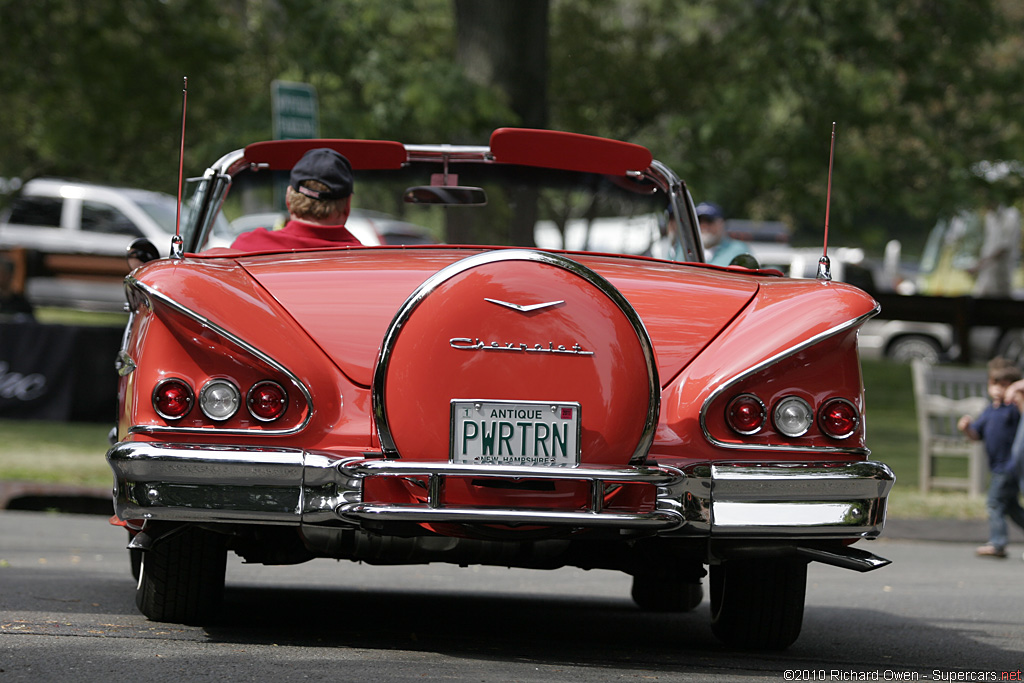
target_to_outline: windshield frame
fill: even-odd
[[[328,146],[337,149],[350,158],[354,170],[398,170],[419,162],[441,164],[446,168],[456,169],[463,164],[495,164],[512,168],[517,166],[561,170],[577,170],[595,162],[584,159],[557,166],[549,160],[541,159],[535,164],[504,164],[497,160],[489,147],[449,145],[404,145],[389,141],[343,140],[303,140],[299,141],[273,141],[257,143],[224,155],[198,179],[190,179],[187,219],[182,226],[183,249],[185,253],[197,253],[207,246],[215,223],[238,173],[266,170],[287,171],[295,158],[314,146]],[[704,253],[693,202],[684,184],[672,170],[657,160],[651,160],[645,169],[622,169],[612,167],[613,161],[597,160],[598,174],[630,184],[649,183],[666,195],[666,207],[678,220],[677,250],[682,262],[704,262]],[[603,143],[634,147],[638,146],[593,137]],[[529,160],[521,155],[516,161]]]

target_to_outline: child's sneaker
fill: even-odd
[[[986,544],[977,548],[975,553],[979,556],[986,557],[1005,558],[1007,555],[1004,548],[997,547],[990,544]]]

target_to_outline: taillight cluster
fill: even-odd
[[[241,391],[234,382],[223,378],[214,378],[207,381],[198,391],[198,402],[200,410],[209,419],[216,422],[223,422],[235,416],[242,403]],[[166,378],[157,383],[153,390],[152,401],[154,409],[159,416],[169,421],[180,420],[189,414],[196,400],[196,392],[187,381],[177,378]],[[251,386],[245,396],[245,406],[252,417],[262,422],[269,422],[279,419],[284,413],[288,404],[287,392],[279,383],[269,380],[261,380]]]
[[[789,395],[777,399],[771,407],[770,413],[771,425],[779,434],[792,438],[805,436],[817,420],[818,427],[823,434],[834,439],[846,439],[855,433],[860,423],[860,416],[856,407],[851,401],[836,397],[825,400],[815,410],[808,401],[799,396]],[[761,432],[769,422],[769,410],[765,403],[754,394],[744,393],[732,398],[726,409],[726,422],[732,430],[741,435],[752,435]]]

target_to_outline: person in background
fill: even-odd
[[[989,521],[989,542],[977,548],[976,554],[983,557],[1005,558],[1008,540],[1007,517],[1024,530],[1024,510],[1019,503],[1019,476],[1013,468],[1012,449],[1020,421],[1021,411],[1011,402],[1006,402],[1017,392],[1013,387],[1022,379],[1021,370],[1005,359],[997,357],[988,362],[988,392],[991,403],[975,418],[965,414],[958,422],[958,429],[971,439],[983,441],[991,474],[989,491],[986,503]]]
[[[289,221],[279,231],[260,228],[239,235],[232,244],[233,249],[256,251],[331,247],[362,244],[345,226],[350,213],[354,182],[350,162],[337,151],[327,148],[317,148],[308,151],[292,168],[285,199],[289,215]]]
[[[1014,207],[991,203],[983,213],[984,239],[977,263],[971,270],[977,276],[972,294],[977,297],[1011,297],[1013,284],[1013,274],[1018,262],[1021,233],[1021,213]]]
[[[727,233],[724,215],[719,205],[709,202],[702,202],[695,207],[708,264],[727,266],[739,255],[750,253],[750,248],[746,243],[732,239]]]
[[[1024,492],[1024,419],[1018,423],[1018,428],[1011,447],[1009,470],[1012,476],[1016,476],[1018,483],[1018,492]],[[1004,402],[1014,404],[1020,412],[1024,415],[1024,378],[1010,385],[1005,392]]]
[[[0,256],[0,319],[17,321],[34,320],[34,308],[25,296],[23,291],[23,287],[19,285],[19,280],[23,283],[23,278],[17,277],[17,268],[16,263],[5,256]],[[15,253],[14,257],[20,257],[23,264],[23,253]]]

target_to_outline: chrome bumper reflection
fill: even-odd
[[[874,462],[754,464],[728,463],[690,466],[684,469],[662,466],[620,469],[508,467],[485,467],[375,459],[362,454],[344,458],[295,449],[273,449],[125,442],[115,445],[106,455],[114,474],[114,508],[120,519],[139,519],[296,525],[341,524],[356,526],[376,522],[444,523],[559,526],[647,531],[670,535],[740,538],[870,538],[879,535],[884,522],[886,499],[895,477],[886,465]],[[440,495],[447,477],[479,477],[583,480],[589,482],[591,493],[588,510],[562,511],[514,508],[454,508],[443,505]],[[426,478],[427,503],[414,505],[374,504],[362,500],[362,481],[369,476]],[[646,483],[657,489],[654,510],[635,513],[602,509],[604,485],[624,482]]]
[[[709,466],[712,485],[712,526],[715,535],[752,537],[775,535],[790,535],[826,537],[838,531],[859,529],[862,537],[876,537],[884,524],[886,500],[895,478],[891,470],[882,463],[867,461],[851,463],[808,463],[760,465],[726,463]]]

